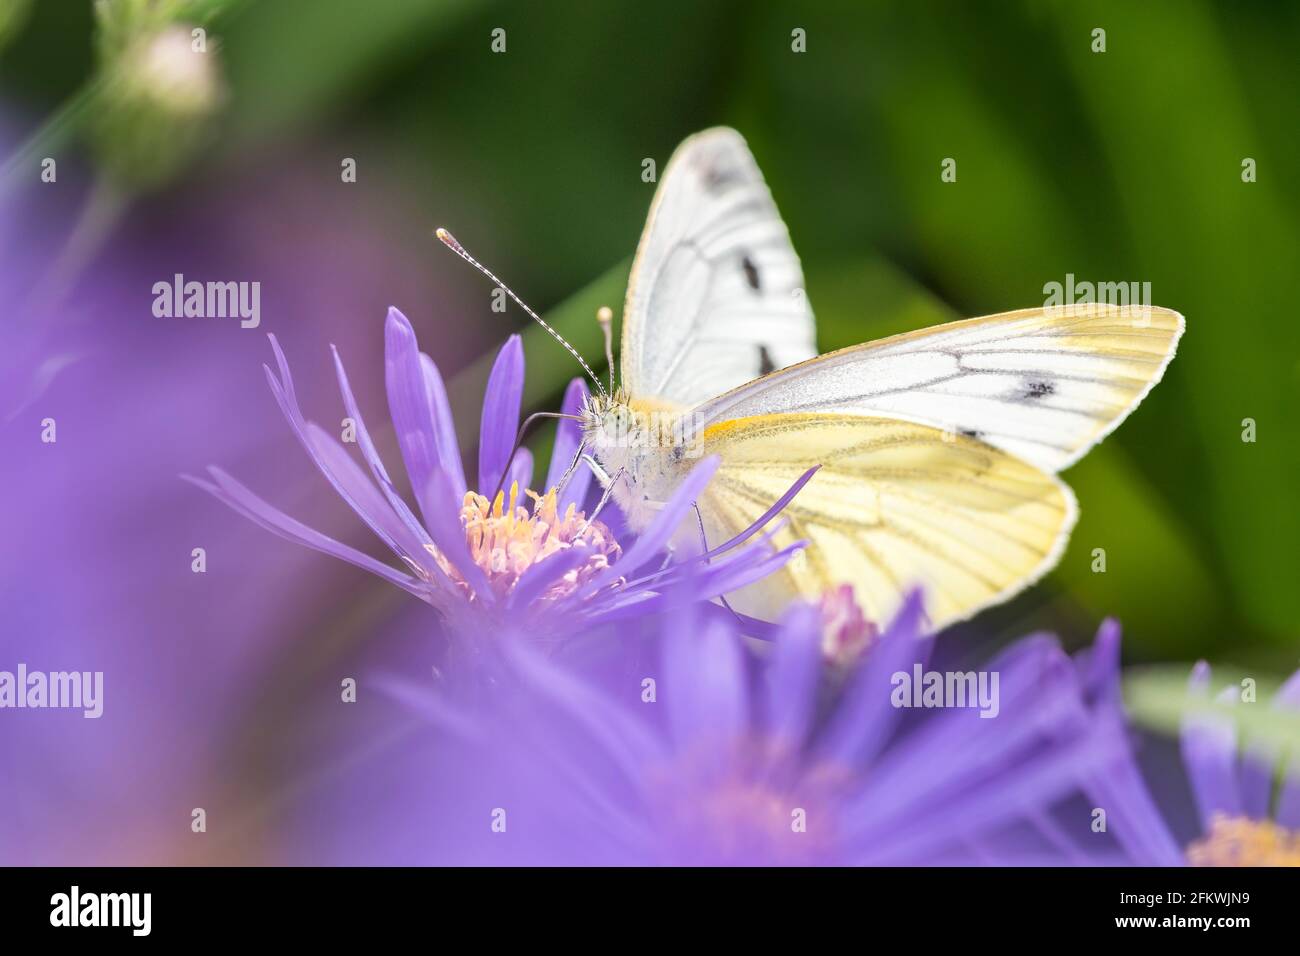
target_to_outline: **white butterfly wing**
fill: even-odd
[[[624,309],[621,358],[622,383],[632,396],[655,399],[689,407],[768,372],[816,356],[814,324],[797,256],[765,182],[742,137],[732,129],[719,128],[701,132],[684,141],[671,158],[651,208],[633,266]]]
[[[1169,310],[1088,304],[1024,310],[951,323],[837,351],[773,373],[739,387],[696,408],[701,421],[708,423],[765,415],[819,412],[880,416],[926,424],[987,443],[1052,474],[1067,467],[1120,424],[1162,377],[1184,328],[1183,316]]]

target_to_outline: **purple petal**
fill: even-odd
[[[460,503],[449,475],[440,483],[447,489],[449,498],[440,501],[432,497],[434,473],[442,471],[437,443],[437,430],[414,331],[406,317],[395,308],[390,308],[385,325],[385,353],[386,383],[390,414],[414,494],[424,516],[426,526],[432,529],[436,512],[459,508]]]
[[[432,509],[429,517],[429,528],[434,544],[445,559],[456,568],[479,600],[488,605],[495,603],[495,596],[483,571],[472,558],[466,539],[465,530],[460,521],[459,511],[448,508]],[[453,493],[447,477],[440,469],[432,473],[430,497],[437,499],[450,499]]]
[[[1276,821],[1281,825],[1294,830],[1300,829],[1300,746],[1293,745],[1287,753],[1278,755],[1284,760],[1283,773],[1275,816]],[[1294,712],[1300,710],[1300,671],[1296,671],[1280,688],[1273,702],[1273,707]]]
[[[401,523],[391,508],[386,504],[370,482],[341,447],[331,444],[333,440],[317,427],[317,431],[322,438],[313,438],[311,425],[305,421],[298,403],[288,363],[274,335],[269,335],[270,341],[281,373],[280,380],[264,365],[264,370],[274,396],[294,433],[311,459],[339,495],[394,552],[419,559],[418,552],[409,551],[412,536],[409,529],[395,528]]]
[[[1127,742],[1125,725],[1113,721],[1107,728],[1117,743],[1115,759],[1107,765],[1083,776],[1084,787],[1096,805],[1106,810],[1110,832],[1138,865],[1175,866],[1183,863],[1183,854],[1147,787]]]
[[[648,590],[630,593],[620,591],[610,601],[594,601],[580,606],[581,617],[588,625],[603,624],[629,619],[641,619],[679,605],[681,601],[672,601],[663,593]]]
[[[1276,695],[1273,704],[1275,708],[1295,711],[1300,711],[1300,671],[1295,671],[1283,684]]]
[[[520,447],[513,458],[503,487],[509,498],[509,492],[512,484],[517,485],[519,497],[523,499],[525,490],[531,486],[534,463],[532,453],[525,447]]]
[[[806,543],[801,541],[791,545],[777,553],[755,547],[699,567],[696,562],[680,565],[682,573],[691,579],[690,589],[701,601],[731,593],[765,578],[783,567],[791,558],[805,547]]]
[[[457,502],[462,499],[467,488],[454,422],[443,379],[433,359],[424,353],[420,353],[420,362],[434,426],[435,444],[439,463],[448,477],[452,491],[456,494]]]
[[[183,478],[215,496],[225,504],[267,530],[285,539],[345,561],[370,572],[422,598],[426,593],[414,579],[380,562],[297,521],[267,503],[219,468],[213,467],[209,469],[215,484],[188,475]]]
[[[355,462],[340,442],[313,421],[307,423],[307,436],[323,466],[346,491],[349,502],[366,523],[400,555],[405,555],[421,566],[427,562],[429,556],[423,547],[423,541],[416,537],[391,507],[369,476]]]
[[[1252,819],[1263,819],[1269,817],[1273,792],[1274,774],[1278,753],[1277,748],[1271,744],[1256,743],[1246,746],[1238,764],[1238,790],[1244,815]]]
[[[621,577],[629,577],[659,555],[670,540],[687,513],[715,473],[720,463],[718,456],[709,456],[702,460],[681,483],[650,526],[624,554],[623,558],[594,578],[583,592],[583,596],[591,594]]]
[[[998,717],[986,720],[975,707],[942,709],[910,733],[902,744],[891,748],[873,765],[863,799],[870,799],[873,821],[863,823],[869,827],[895,811],[903,813],[948,801],[957,802],[977,782],[1027,759],[1029,754],[1047,744],[1047,749],[1061,746],[1065,738],[1087,732],[1089,724],[1073,665],[1052,638],[1032,637],[1022,639],[980,669],[1000,676]]]
[[[1121,689],[1120,682],[1120,649],[1122,632],[1118,621],[1109,617],[1101,624],[1092,646],[1078,656],[1081,678],[1086,693],[1089,698],[1111,706],[1120,706]]]
[[[778,624],[763,620],[738,612],[734,612],[742,633],[747,637],[753,638],[769,643],[774,641],[779,635],[780,628]]]
[[[431,543],[431,538],[395,488],[373,442],[348,381],[338,350],[332,347],[338,380],[346,411],[356,425],[358,444],[364,458],[367,462],[376,481],[392,508],[415,538],[423,544]]]
[[[1300,768],[1291,767],[1282,784],[1277,810],[1275,816],[1277,823],[1292,830],[1300,830]]]
[[[975,708],[942,709],[907,736],[905,742],[888,750],[871,770],[853,809],[862,813],[847,815],[862,827],[862,832],[881,838],[902,821],[924,818],[927,826],[935,826],[939,817],[946,827],[959,808],[965,807],[979,787],[1002,790],[1013,770],[1035,764],[1043,755],[1066,751],[1075,738],[1101,736],[1092,733],[1072,664],[1052,639],[1030,637],[1018,642],[982,669],[1000,675],[1000,710],[996,719],[984,719]],[[1080,764],[1074,777],[1056,782],[1060,787],[1077,783],[1080,774],[1095,767]],[[1003,799],[1024,797],[1007,791]],[[1105,741],[1111,755],[1114,741]]]
[[[1242,815],[1242,803],[1235,771],[1237,752],[1236,734],[1231,722],[1209,713],[1189,713],[1184,720],[1181,735],[1181,747],[1184,764],[1192,785],[1193,793],[1203,825],[1208,831],[1214,814],[1221,812],[1234,816]],[[1190,693],[1195,697],[1203,699],[1208,695],[1209,667],[1202,661],[1195,666],[1190,683]]]
[[[562,713],[566,713],[601,744],[601,750],[614,760],[630,780],[640,780],[647,764],[665,759],[664,743],[641,721],[634,718],[589,683],[547,660],[525,641],[511,641],[503,647],[504,653],[525,680],[529,689],[543,696]]]
[[[709,600],[759,581],[784,565],[803,544],[796,544],[780,552],[749,553],[698,568],[694,565],[677,565],[679,573],[669,577],[656,579],[654,588],[634,583],[611,590],[578,606],[589,625],[661,613],[685,605]],[[776,626],[726,611],[727,618],[749,628],[758,623],[771,631],[774,637]]]
[[[547,475],[546,491],[556,486],[572,464],[582,441],[581,423],[570,419],[561,419],[558,423],[554,445]],[[589,470],[580,466],[575,471],[559,500],[561,512],[571,503],[582,509],[593,476]],[[581,413],[589,394],[584,381],[580,378],[573,378],[567,387],[561,407],[561,414],[576,415]]]
[[[901,815],[876,818],[869,829],[855,836],[872,863],[887,865],[929,861],[936,849],[949,842],[962,840],[967,834],[987,832],[1053,804],[1072,790],[1081,771],[1098,768],[1115,756],[1114,740],[1104,735],[1091,734],[1046,750],[1038,757],[1022,760],[1004,767],[977,786],[967,788],[921,813],[905,806]],[[869,819],[875,810],[861,815]]]
[[[767,716],[769,730],[775,738],[796,747],[803,742],[816,710],[816,693],[822,668],[821,635],[821,614],[815,606],[799,602],[791,607],[783,617],[779,633],[774,641],[774,652],[767,691]]]
[[[1118,756],[1114,762],[1097,772],[1084,776],[1084,786],[1096,805],[1106,809],[1110,831],[1133,860],[1141,865],[1174,866],[1183,862],[1182,852],[1147,787],[1137,764],[1129,738],[1126,717],[1123,709],[1120,679],[1121,628],[1116,620],[1107,618],[1101,625],[1092,646],[1076,657],[1085,694],[1092,704],[1098,731],[1112,734],[1116,739]]]
[[[557,552],[534,564],[525,571],[516,582],[507,600],[507,607],[511,609],[522,609],[526,612],[532,602],[565,574],[588,560],[591,551],[578,545]]]
[[[701,557],[709,558],[740,545],[762,529],[787,506],[821,466],[817,465],[804,472],[776,502],[745,530],[728,541],[712,549]]]
[[[849,763],[869,760],[883,748],[894,732],[900,713],[890,702],[893,687],[892,675],[900,671],[910,671],[914,664],[925,664],[932,646],[933,637],[920,634],[924,616],[923,597],[918,589],[908,594],[895,618],[851,678],[843,700],[836,710],[819,742],[818,751],[829,759]]]
[[[481,423],[479,454],[479,488],[482,495],[490,495],[500,482],[518,432],[524,380],[524,356],[520,337],[512,334],[499,352],[490,374],[484,399]]]
[[[381,674],[370,682],[373,687],[444,730],[471,742],[482,745],[487,743],[481,724],[470,717],[463,710],[441,696],[436,686],[418,683],[408,678],[393,674]]]
[[[743,654],[737,637],[720,618],[713,617],[701,623],[695,614],[682,612],[664,643],[663,675],[658,685],[658,699],[666,708],[674,740],[679,753],[707,749],[723,761],[744,735],[748,720],[748,698]]]
[[[719,549],[692,555],[685,559],[672,562],[626,582],[627,586],[667,586],[668,581],[679,581],[686,577],[696,575],[708,569],[717,569],[733,565],[733,559],[743,554],[748,556],[742,560],[751,562],[759,560],[758,556],[770,556],[776,553],[774,538],[785,528],[785,521],[774,523],[768,530],[763,532],[757,541],[719,557]],[[807,542],[803,539],[786,546],[784,550],[792,553],[807,546]],[[703,592],[697,587],[696,592],[703,598]]]

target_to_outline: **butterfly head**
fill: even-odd
[[[634,478],[676,465],[688,466],[703,455],[702,429],[695,415],[671,403],[635,398],[620,388],[610,395],[594,395],[589,397],[582,412],[584,442],[598,461],[609,469],[626,469]]]
[[[601,393],[588,395],[581,413],[584,441],[596,448],[632,434],[638,426],[638,415],[625,392],[620,389],[612,393]]]

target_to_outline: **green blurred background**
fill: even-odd
[[[457,407],[472,417],[487,354],[526,321],[518,311],[492,313],[488,285],[430,239],[432,228],[445,224],[536,308],[549,311],[592,358],[600,353],[593,308],[621,303],[626,271],[655,186],[640,179],[643,158],[663,164],[682,137],[713,124],[735,125],[749,140],[801,252],[823,351],[944,320],[1041,304],[1048,281],[1150,281],[1155,303],[1185,313],[1189,328],[1169,374],[1128,423],[1065,476],[1081,498],[1082,517],[1061,567],[1041,587],[963,627],[973,641],[1000,642],[1041,624],[1080,645],[1103,614],[1122,618],[1132,661],[1183,661],[1202,656],[1287,674],[1300,654],[1300,510],[1296,506],[1300,341],[1292,306],[1300,256],[1299,7],[1238,2],[796,3],[758,2],[555,3],[458,0],[217,0],[159,5],[163,15],[203,24],[214,39],[224,95],[186,148],[138,182],[121,163],[120,140],[137,136],[153,151],[169,149],[100,107],[110,57],[88,1],[0,2],[0,103],[23,122],[31,156],[50,143],[79,145],[121,197],[157,208],[275,164],[337,181],[341,156],[358,160],[356,216],[384,217],[394,245],[416,250],[446,291],[445,302],[393,304],[433,318],[420,328],[425,344],[456,376]],[[559,348],[529,329],[529,401],[551,406],[575,369]],[[957,182],[940,181],[943,158],[957,160]],[[1092,549],[1106,549],[1107,572],[1092,572]],[[793,29],[806,30],[807,52],[792,52]],[[1256,160],[1257,182],[1242,182],[1243,159]],[[506,30],[506,52],[491,51],[493,29]],[[1093,29],[1106,30],[1106,52],[1093,52]],[[1257,441],[1241,440],[1245,418],[1256,421]]]

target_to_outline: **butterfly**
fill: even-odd
[[[775,575],[727,596],[734,610],[771,620],[794,598],[813,599],[849,583],[868,618],[887,622],[912,586],[924,586],[929,623],[936,630],[1005,600],[1033,584],[1059,562],[1079,512],[1074,494],[1057,475],[1123,422],[1162,377],[1185,326],[1182,316],[1168,309],[1097,304],[1053,305],[954,322],[818,355],[814,321],[798,258],[766,184],[743,138],[732,129],[714,128],[689,137],[675,150],[656,192],[631,270],[621,330],[621,387],[593,395],[582,412],[590,465],[635,532],[646,528],[702,454],[719,456],[719,468],[697,503],[696,530],[684,524],[678,538],[702,535],[701,547],[729,540],[757,521],[810,467],[818,470],[784,509],[774,548],[805,541],[808,547]]]

